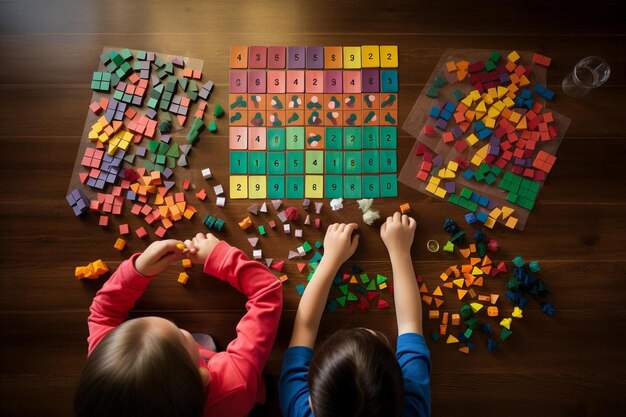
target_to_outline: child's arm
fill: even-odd
[[[289,347],[302,346],[313,348],[316,338],[321,318],[327,299],[331,284],[339,268],[356,250],[359,240],[359,235],[352,236],[353,231],[359,227],[355,224],[334,224],[328,227],[324,241],[324,254],[311,280],[307,286],[300,301],[295,320],[293,333]]]
[[[91,314],[88,319],[89,335],[88,340],[89,346],[88,350],[89,355],[103,337],[125,320],[138,299],[144,292],[152,277],[160,272],[173,262],[182,258],[186,250],[176,247],[181,242],[174,240],[166,240],[152,243],[142,254],[135,254],[128,260],[123,262],[120,266],[97,293],[90,307]]]
[[[185,242],[190,251],[190,259],[195,263],[204,263],[204,272],[228,283],[248,298],[246,305],[247,312],[239,322],[236,329],[238,337],[228,345],[226,351],[232,358],[243,359],[254,371],[259,381],[274,343],[282,309],[282,286],[279,280],[261,263],[249,260],[241,250],[230,246],[227,242],[221,241],[211,234],[198,234],[193,240]]]
[[[382,226],[380,231],[381,237],[388,250],[392,266],[394,289],[394,296],[398,330],[398,334],[411,333],[423,334],[421,303],[410,252],[415,233],[416,223],[413,218],[396,212],[392,217],[390,216]]]

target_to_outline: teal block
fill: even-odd
[[[382,126],[380,129],[380,148],[387,149],[397,149],[397,128],[393,126]]]
[[[361,161],[362,157],[361,152],[357,151],[345,151],[344,154],[344,174],[361,174]]]
[[[344,176],[344,198],[361,198],[362,194],[362,190],[361,177],[359,176]]]
[[[271,175],[267,177],[267,197],[271,199],[280,199],[285,198],[285,176],[271,176]]]
[[[343,195],[343,177],[336,175],[328,175],[324,177],[325,183],[325,198],[341,198]]]
[[[362,169],[363,173],[379,173],[379,151],[375,150],[371,150],[369,151],[363,151],[362,154],[363,155],[362,160]]]
[[[267,152],[267,170],[268,174],[273,175],[285,175],[285,152]]]
[[[324,151],[313,151],[309,150],[305,152],[305,174],[323,174],[324,172],[323,168],[324,168]]]
[[[248,152],[248,168],[249,174],[253,174],[257,175],[262,174],[266,174],[266,152],[256,152],[250,151],[252,152]]]
[[[303,174],[305,169],[304,152],[302,151],[293,151],[285,153],[287,154],[286,170],[287,174]]]
[[[286,149],[291,150],[297,150],[305,148],[305,131],[304,127],[286,127]]]
[[[363,184],[362,187],[363,198],[376,198],[380,197],[380,183],[379,176],[363,176],[362,179]]]
[[[341,174],[343,170],[343,156],[342,152],[334,151],[325,151],[325,173],[330,174]]]
[[[381,92],[398,92],[398,70],[381,70]]]
[[[398,193],[397,186],[397,175],[393,174],[391,175],[380,175],[380,190],[381,197],[397,197]]]
[[[285,150],[285,142],[286,134],[284,128],[267,128],[267,144],[268,150]]]
[[[380,172],[387,173],[397,172],[397,155],[395,150],[380,150]]]
[[[230,154],[230,174],[247,174],[247,153],[245,152],[232,151]]]
[[[362,145],[363,149],[375,149],[379,147],[379,130],[378,126],[367,126],[362,128]]]
[[[338,127],[327,127],[325,131],[325,148],[335,150],[342,150],[343,140],[342,128]]]
[[[304,198],[304,176],[286,176],[286,198],[297,199]]]
[[[361,127],[345,127],[344,130],[344,149],[349,150],[358,150],[362,148],[361,137]]]

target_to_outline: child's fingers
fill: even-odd
[[[409,218],[409,227],[414,230],[416,227],[416,220],[414,218],[410,217]]]
[[[202,233],[198,233],[196,236],[196,237],[198,240],[199,241],[206,240],[207,238],[207,236],[206,235]]]
[[[401,213],[399,212],[395,212],[393,216],[393,221],[396,222],[400,222],[401,220]]]
[[[409,216],[405,214],[403,214],[402,217],[402,224],[406,226],[410,225],[409,224]]]
[[[358,234],[353,237],[350,247],[350,252],[353,253],[355,252],[358,246],[359,242],[360,234],[359,236]]]
[[[188,239],[184,241],[184,244],[187,248],[190,254],[194,254],[197,251],[194,245],[191,240]]]

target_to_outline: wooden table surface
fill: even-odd
[[[107,1],[0,1],[0,125],[1,151],[0,260],[0,416],[70,416],[73,391],[86,355],[88,306],[104,279],[82,282],[73,277],[74,267],[102,257],[114,269],[131,252],[119,253],[111,247],[116,237],[115,229],[101,230],[94,214],[75,219],[65,199],[91,95],[89,84],[103,46],[150,50],[204,59],[204,73],[217,84],[210,104],[227,102],[228,53],[230,45],[329,45],[398,44],[400,52],[400,120],[401,124],[443,52],[449,48],[519,49],[540,52],[553,57],[547,85],[558,93],[551,107],[574,120],[558,153],[558,158],[523,233],[498,227],[487,235],[500,241],[502,249],[494,258],[507,261],[516,255],[541,261],[542,275],[553,290],[552,300],[559,310],[553,319],[542,314],[536,305],[526,310],[524,319],[515,323],[514,335],[493,355],[480,345],[467,357],[449,346],[430,343],[432,356],[432,407],[434,416],[483,415],[598,416],[612,414],[626,405],[623,395],[626,375],[624,287],[626,274],[626,192],[622,168],[626,151],[624,114],[626,29],[618,1],[596,1],[574,6],[565,1],[524,2],[504,1],[364,1],[326,2],[232,1],[144,2]],[[235,336],[234,327],[244,311],[244,298],[220,282],[203,277],[195,268],[187,288],[176,283],[177,268],[171,268],[154,282],[137,305],[134,315],[162,315],[193,331],[209,331],[223,347]],[[462,209],[434,200],[401,184],[398,199],[376,201],[384,216],[391,214],[394,206],[409,201],[419,224],[413,253],[416,271],[431,282],[457,258],[425,251],[426,240],[447,238],[440,225],[448,215],[464,225]],[[560,81],[579,58],[589,55],[603,56],[614,70],[606,85],[577,100],[560,94]],[[299,299],[293,287],[304,279],[289,262],[285,271],[294,278],[285,286],[285,307],[277,342],[266,369],[270,379],[269,414],[278,415],[275,386]],[[221,119],[217,137],[203,134],[190,159],[192,170],[211,165],[218,183],[228,184],[226,121]],[[368,326],[396,336],[393,309],[350,314],[344,311],[324,316],[320,338],[345,326]],[[392,273],[376,229],[362,226],[362,243],[353,260],[368,272]],[[245,216],[248,201],[229,201],[225,209],[215,210],[214,203],[198,204],[203,212],[218,212],[230,225],[219,236],[251,252],[235,222]],[[284,257],[297,240],[272,233],[262,245],[267,257]],[[324,208],[323,223],[359,219],[359,210],[352,201],[335,214]],[[182,239],[203,228],[200,217],[176,226],[170,236]],[[413,138],[400,131],[398,150],[400,165],[413,143]],[[311,241],[323,238],[322,232],[307,228],[304,237]],[[142,250],[146,243],[134,238],[129,241],[130,250]],[[492,285],[503,287],[504,277]]]

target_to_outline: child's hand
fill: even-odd
[[[143,253],[135,259],[134,265],[137,272],[145,276],[154,276],[158,274],[168,267],[172,263],[182,259],[187,251],[180,241],[172,239],[167,240],[157,241],[149,245]]]
[[[185,246],[189,249],[189,257],[194,264],[204,264],[206,260],[220,240],[210,233],[204,234],[199,232],[193,239],[184,241]]]
[[[385,244],[390,255],[404,252],[409,253],[413,241],[416,227],[416,223],[414,219],[406,215],[401,215],[401,212],[397,212],[392,216],[388,217],[385,223],[381,226],[380,233],[382,239]]]
[[[357,233],[352,237],[353,231],[358,230],[358,225],[354,223],[346,224],[341,224],[335,223],[328,227],[324,240],[324,255],[322,259],[330,262],[337,268],[353,255],[359,243],[359,236]]]

